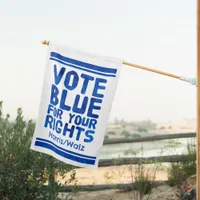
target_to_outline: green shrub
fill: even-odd
[[[17,111],[17,116],[14,122],[11,123],[9,120],[10,115],[3,116],[2,105],[4,104],[0,101],[0,191],[2,192],[2,196],[6,197],[10,200],[46,200],[44,199],[55,200],[57,197],[59,184],[55,182],[55,172],[60,172],[63,177],[65,173],[73,169],[71,166],[62,163],[55,159],[51,156],[34,151],[30,150],[31,140],[34,132],[35,124],[31,120],[27,123],[23,118],[23,113],[21,107]]]
[[[123,136],[126,138],[132,137],[131,136],[131,134],[129,132],[125,131],[124,131],[120,134]]]
[[[147,132],[149,131],[145,128],[140,127],[136,130],[139,132]]]
[[[161,160],[158,159],[152,166],[152,168],[145,168],[146,163],[147,165],[147,159],[146,161],[144,157],[143,159],[143,144],[141,142],[141,148],[136,150],[137,149],[130,149],[123,153],[126,155],[131,154],[135,157],[137,157],[138,154],[141,154],[142,156],[139,160],[137,164],[135,165],[130,164],[129,166],[129,170],[131,175],[133,187],[132,187],[134,195],[134,198],[132,199],[143,199],[143,196],[147,194],[148,194],[148,199],[150,198],[151,192],[155,182],[155,178],[156,176],[157,170],[162,168],[162,165]],[[152,164],[151,161],[150,164]]]
[[[136,176],[135,184],[135,188],[139,193],[143,195],[148,194],[151,192],[152,188],[152,182],[150,177],[147,176],[149,175],[143,176],[145,175],[141,175],[137,177]]]
[[[168,170],[168,184],[171,186],[173,186],[181,184],[184,180],[185,179],[184,172],[182,168],[182,164],[180,163],[172,163],[170,168]]]
[[[168,171],[168,184],[171,186],[178,185],[182,183],[190,176],[196,174],[196,146],[192,143],[188,143],[187,146],[187,150],[188,154],[186,160],[181,162],[176,163],[172,163],[169,168]]]

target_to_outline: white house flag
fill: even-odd
[[[31,148],[33,150],[51,155],[57,159],[71,165],[88,168],[94,168],[98,167],[99,157],[105,134],[113,99],[116,89],[120,71],[123,61],[119,59],[90,54],[86,52],[68,47],[50,44],[48,48],[48,53],[41,99],[38,117],[34,134],[32,141]]]

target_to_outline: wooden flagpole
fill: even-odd
[[[200,0],[197,0],[197,78],[198,76],[197,81],[197,124],[196,145],[196,157],[196,184],[197,200],[200,200],[200,122],[199,124],[200,118],[200,83],[199,79],[200,75]]]
[[[123,64],[126,65],[137,68],[142,69],[148,71],[149,71],[163,75],[178,79],[182,78],[181,77],[176,75],[161,71],[154,69],[149,68],[136,64],[131,63],[124,61]]]
[[[144,70],[149,71],[163,75],[178,79],[182,78],[181,77],[176,75],[161,71],[154,69],[153,69],[143,66],[136,64],[135,64],[128,62],[124,61],[123,64],[129,66],[137,68]],[[45,40],[44,39],[41,43],[45,45],[49,45],[50,42]]]

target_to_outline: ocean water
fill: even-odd
[[[146,157],[170,155],[176,155],[187,154],[187,144],[190,144],[195,145],[196,143],[196,138],[183,138],[181,139],[174,139],[157,141],[132,143],[115,144],[109,145],[104,145],[101,151],[100,155],[100,159],[107,159],[123,157]],[[174,145],[172,144],[177,143]],[[129,152],[126,151],[130,150],[129,151]]]

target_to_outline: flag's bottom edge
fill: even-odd
[[[72,165],[77,167],[86,168],[98,168],[98,161],[100,160],[96,159],[94,164],[89,164],[77,162],[63,157],[51,150],[45,148],[39,147],[37,147],[33,145],[31,145],[30,149],[36,151],[40,153],[44,153],[49,155],[57,159],[62,162],[67,163],[65,164]]]

